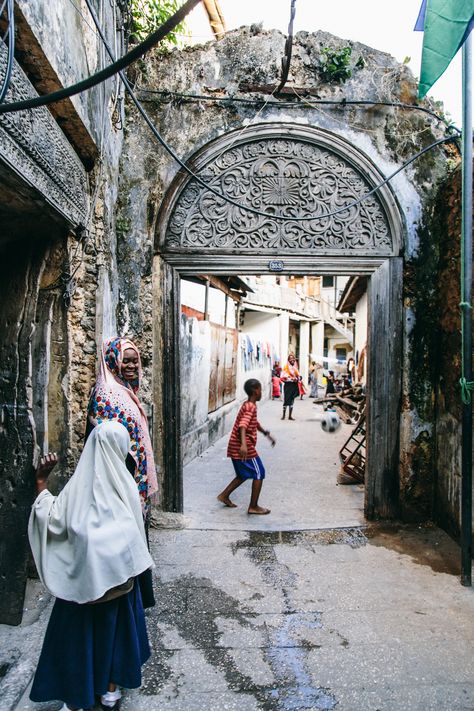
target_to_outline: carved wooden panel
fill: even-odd
[[[50,204],[74,226],[85,223],[87,212],[87,176],[82,164],[56,122],[46,107],[38,107],[31,110],[2,114],[0,118],[0,158],[16,172],[27,183],[39,191]],[[19,66],[15,63],[11,82],[6,101],[11,102],[37,96],[36,92]],[[6,62],[6,54],[5,45],[0,42],[0,76],[4,77]]]
[[[317,133],[312,137],[309,130],[299,136],[297,129],[293,135],[282,135],[253,136],[237,145],[230,141],[227,147],[207,159],[198,160],[195,169],[203,180],[219,193],[231,198],[241,204],[265,212],[268,216],[255,215],[231,204],[203,187],[193,178],[188,179],[175,194],[165,233],[165,250],[186,249],[198,250],[209,249],[220,251],[299,251],[340,253],[345,252],[388,256],[394,252],[391,226],[381,199],[373,195],[356,205],[352,204],[369,192],[377,178],[372,165],[370,175],[359,169],[349,155],[345,158],[338,139],[335,151],[327,140],[318,144]],[[278,220],[279,215],[291,218],[287,221]],[[337,214],[331,214],[348,206]]]

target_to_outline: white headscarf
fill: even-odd
[[[61,493],[56,498],[47,490],[43,491],[34,502],[30,516],[28,532],[31,547],[40,578],[53,595],[62,599],[82,603],[97,600],[109,589],[121,584],[152,566],[153,562],[147,547],[139,495],[135,482],[124,464],[130,444],[128,431],[116,421],[101,423],[94,429],[88,439],[73,475]]]

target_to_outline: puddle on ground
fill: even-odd
[[[258,548],[264,546],[287,545],[291,546],[312,545],[324,545],[339,544],[348,545],[355,548],[366,545],[367,541],[365,534],[365,527],[354,527],[350,528],[342,528],[326,529],[307,531],[248,531],[245,538],[231,544],[231,549],[234,554],[239,550],[245,549]]]
[[[409,556],[414,563],[430,567],[434,572],[460,576],[460,550],[458,545],[444,532],[431,523],[419,525],[407,524],[370,524],[364,531],[370,545],[387,548],[400,554]]]

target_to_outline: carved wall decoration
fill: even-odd
[[[0,119],[0,159],[5,163],[28,184],[32,186],[61,214],[74,226],[85,223],[87,212],[87,177],[84,167],[54,119],[46,107],[38,107],[32,110],[1,114]],[[6,102],[15,101],[37,96],[36,92],[19,66],[15,64]],[[6,63],[6,54],[5,45],[0,42],[0,76],[4,75]]]
[[[334,253],[358,253],[390,256],[396,252],[391,215],[395,203],[387,188],[381,195],[373,195],[356,205],[352,205],[383,179],[370,161],[358,156],[354,148],[344,140],[322,131],[302,127],[262,124],[234,143],[231,136],[220,139],[208,150],[198,155],[192,167],[206,183],[220,193],[244,205],[269,213],[269,217],[256,215],[234,206],[207,190],[194,179],[180,174],[171,189],[173,194],[163,220],[162,247],[163,251],[211,249],[217,251],[295,251]],[[293,219],[282,221],[272,215],[282,215]],[[325,216],[346,206],[344,210],[335,215]]]

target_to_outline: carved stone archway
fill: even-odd
[[[189,166],[208,185],[218,193],[244,206],[259,210],[269,216],[256,215],[229,203],[201,185],[184,171],[180,171],[170,187],[161,212],[157,238],[157,250],[165,254],[211,250],[223,255],[238,251],[244,254],[300,254],[334,256],[350,255],[385,258],[399,254],[401,243],[401,219],[393,194],[388,185],[358,204],[354,204],[385,178],[371,161],[344,139],[319,129],[283,124],[261,124],[248,131],[231,132],[210,143],[188,161]]]
[[[280,272],[290,274],[369,274],[368,385],[368,470],[365,511],[369,518],[395,516],[398,508],[399,424],[401,385],[402,299],[402,250],[403,221],[394,196],[388,185],[361,201],[384,177],[370,159],[347,141],[329,132],[295,124],[268,123],[226,134],[207,144],[187,161],[189,166],[206,184],[206,188],[183,170],[179,171],[165,195],[157,224],[155,246],[159,265],[162,319],[155,340],[163,346],[166,377],[154,387],[163,403],[163,457],[165,473],[165,508],[176,511],[182,511],[182,467],[180,447],[179,348],[179,276],[186,274],[258,274],[272,271],[276,262]],[[250,207],[266,214],[254,214],[238,206]],[[231,204],[221,196],[233,199],[238,205]]]

